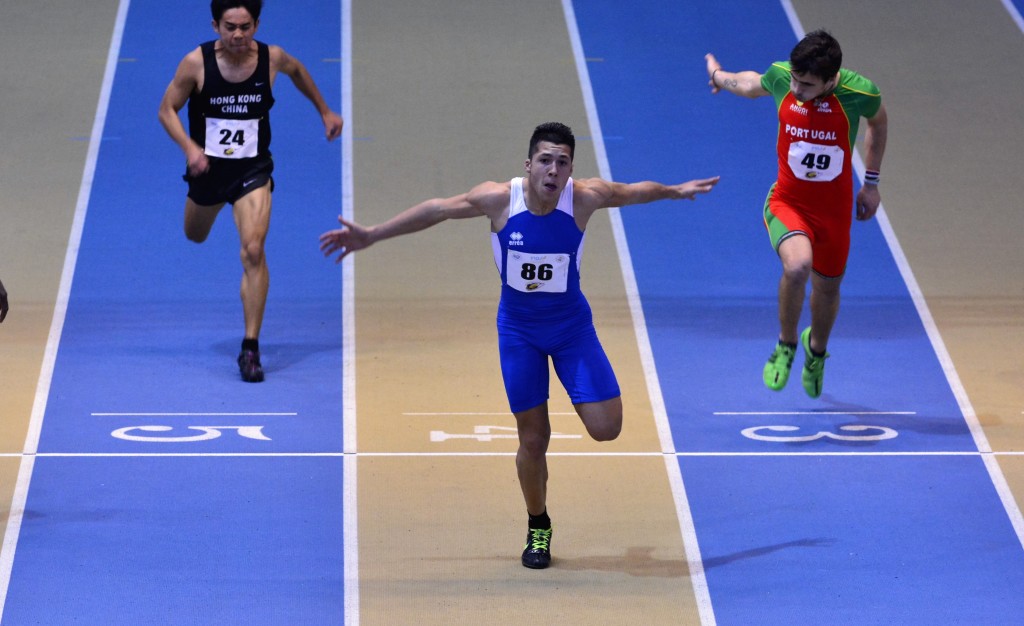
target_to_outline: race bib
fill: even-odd
[[[798,179],[814,182],[830,182],[842,174],[845,155],[844,150],[839,146],[817,144],[801,141],[790,144],[788,156],[788,162],[792,172]]]
[[[233,159],[250,158],[258,155],[258,131],[259,123],[258,119],[245,120],[206,118],[206,137],[205,154],[215,157]]]
[[[570,259],[570,255],[562,253],[546,254],[529,254],[509,249],[506,262],[507,274],[507,285],[521,292],[538,292],[561,293],[566,292]]]

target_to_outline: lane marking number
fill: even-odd
[[[840,426],[838,430],[844,433],[864,433],[862,434],[845,434],[823,431],[808,435],[781,435],[763,434],[763,430],[776,433],[799,432],[801,427],[782,425],[747,427],[741,431],[744,436],[754,440],[783,443],[802,442],[808,442],[820,439],[830,439],[844,441],[878,441],[892,439],[898,436],[898,431],[887,427],[868,425],[852,425]]]
[[[268,441],[272,440],[262,433],[263,426],[188,426],[189,430],[201,432],[200,434],[181,436],[148,435],[132,434],[134,430],[150,433],[166,433],[174,430],[173,426],[153,425],[146,426],[132,426],[118,429],[110,433],[113,437],[129,441],[172,443],[205,441],[219,438],[226,430],[235,430],[238,436],[249,439]]]
[[[473,434],[461,434],[447,433],[443,431],[431,431],[430,436],[430,442],[442,442],[453,439],[475,439],[481,442],[489,442],[499,439],[518,439],[517,429],[514,427],[509,427],[482,425],[479,425],[474,428]],[[552,432],[551,439],[581,439],[583,435],[577,435]]]

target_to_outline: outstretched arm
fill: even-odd
[[[297,88],[315,107],[321,116],[325,129],[325,134],[328,141],[334,140],[341,135],[344,120],[328,106],[309,72],[300,61],[277,46],[271,46],[272,64],[276,66],[278,71],[288,76]]]
[[[716,177],[692,180],[682,183],[671,185],[650,181],[631,183],[620,183],[597,178],[576,180],[574,184],[575,204],[575,213],[578,225],[584,229],[594,211],[599,209],[649,203],[660,200],[695,199],[697,195],[710,192],[720,179]]]
[[[375,226],[366,227],[339,216],[338,220],[344,228],[327,231],[320,236],[320,248],[326,258],[338,252],[336,262],[340,262],[348,254],[368,247],[380,241],[423,230],[447,220],[491,215],[491,210],[501,206],[502,186],[496,183],[483,183],[469,192],[448,198],[426,200]],[[507,188],[504,192],[504,203],[508,202]]]
[[[753,98],[769,95],[768,91],[761,86],[761,74],[754,71],[728,72],[722,69],[720,64],[711,53],[705,55],[706,64],[709,81],[713,93],[717,93],[723,89],[737,95]]]

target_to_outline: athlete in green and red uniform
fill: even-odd
[[[780,338],[764,369],[764,382],[770,389],[781,390],[787,383],[799,336],[806,358],[801,377],[806,394],[815,398],[821,395],[827,343],[839,309],[840,287],[849,252],[853,191],[852,162],[860,117],[867,121],[864,145],[865,181],[856,197],[857,219],[870,220],[881,202],[878,190],[879,172],[887,136],[887,116],[877,88],[869,79],[841,67],[842,55],[838,42],[825,31],[809,33],[792,51],[789,62],[774,63],[763,75],[753,71],[725,72],[712,54],[706,55],[707,69],[713,93],[723,90],[750,98],[773,95],[778,109],[778,179],[769,192],[764,209],[765,225],[784,268],[779,287]],[[810,299],[811,325],[798,335],[798,327],[808,279],[812,284]]]

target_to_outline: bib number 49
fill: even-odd
[[[798,179],[813,182],[830,182],[842,174],[845,154],[842,148],[838,146],[821,145],[802,141],[790,144],[788,156],[788,163],[792,172]]]

